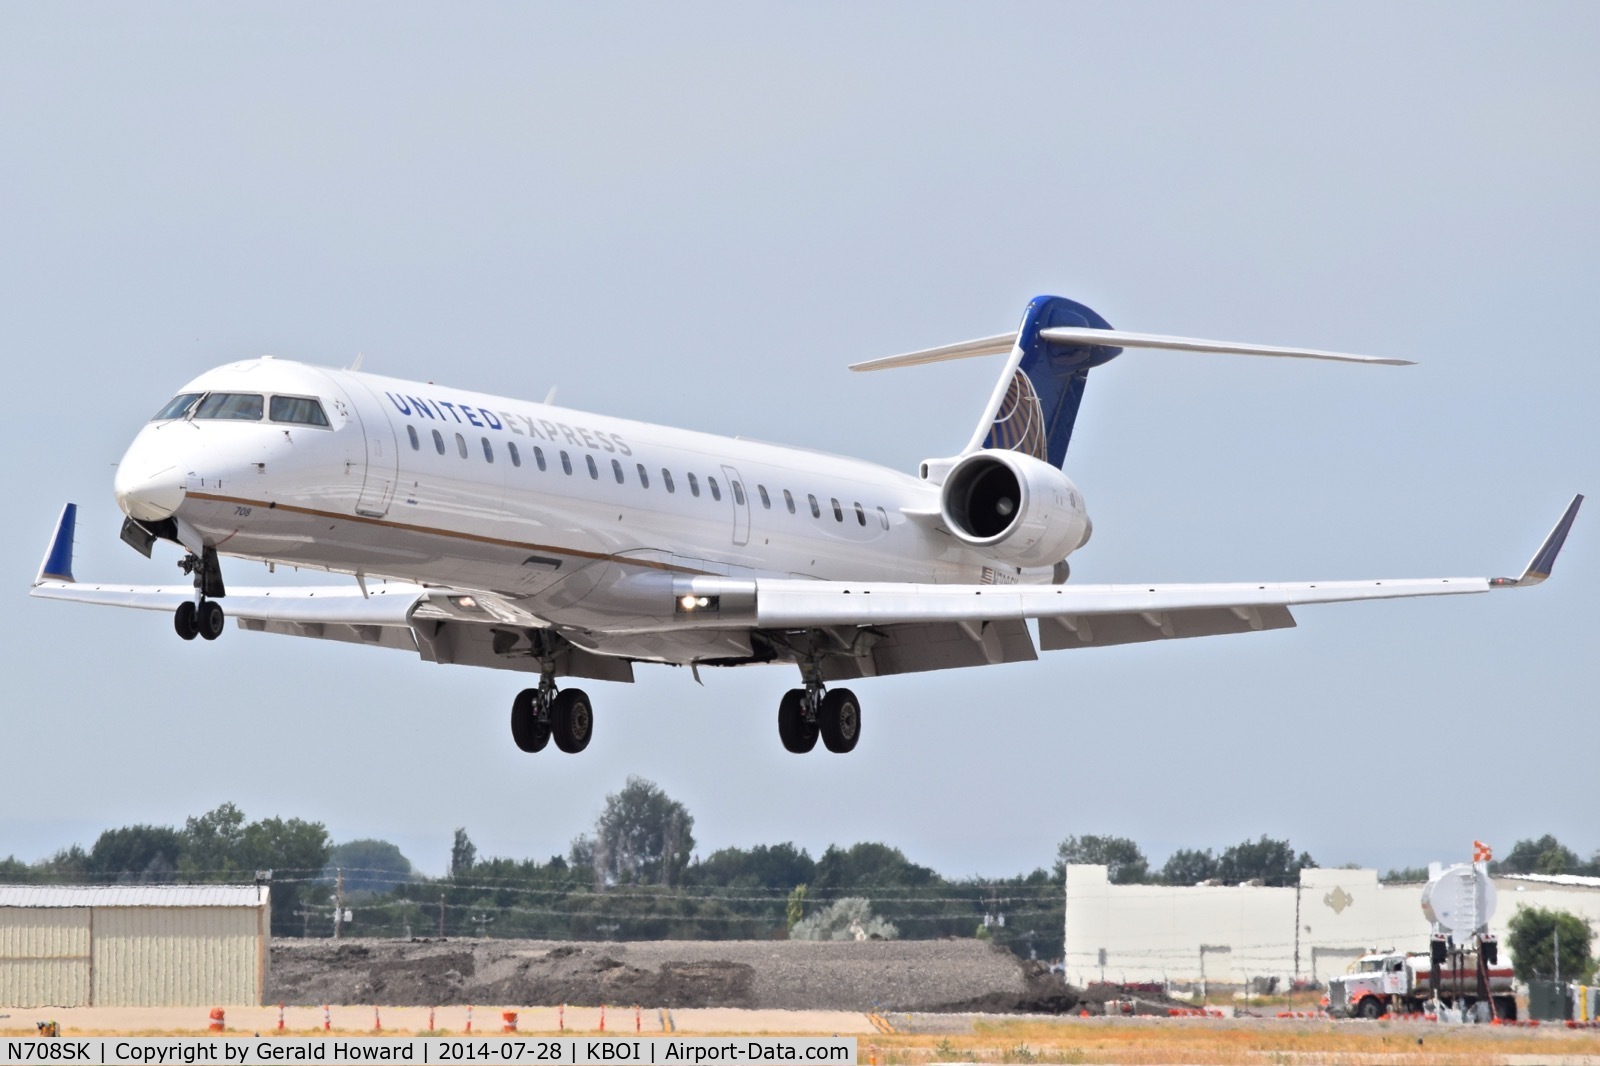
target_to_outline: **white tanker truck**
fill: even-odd
[[[1328,980],[1328,1010],[1333,1015],[1374,1019],[1390,1013],[1425,1013],[1433,1009],[1433,954],[1390,952],[1369,954],[1358,959],[1351,972]],[[1498,961],[1497,945],[1491,937],[1484,941],[1485,966],[1480,976],[1478,950],[1451,951],[1442,939],[1436,941],[1441,958],[1438,970],[1438,1000],[1441,1006],[1471,1012],[1475,1009],[1488,1021],[1487,1009],[1492,1005],[1493,1017],[1508,1021],[1516,1018],[1512,968]]]
[[[1460,1010],[1463,1018],[1514,1020],[1516,1016],[1512,967],[1499,961],[1497,939],[1488,933],[1488,922],[1495,909],[1495,890],[1486,870],[1487,848],[1482,861],[1446,867],[1431,863],[1430,878],[1422,893],[1421,908],[1433,931],[1429,953],[1380,952],[1362,956],[1348,974],[1330,980],[1327,1006],[1331,1015],[1372,1018],[1395,1012],[1426,1013],[1439,1007]]]

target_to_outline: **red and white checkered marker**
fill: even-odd
[[[1492,850],[1489,845],[1474,839],[1473,846],[1473,863],[1485,863],[1492,860]]]

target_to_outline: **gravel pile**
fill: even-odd
[[[675,941],[599,943],[493,940],[361,940],[278,941],[272,946],[270,1001],[301,1005],[370,1002],[420,1006],[481,1003],[516,1005],[641,1005],[654,1008],[735,1007],[758,1009],[1059,1011],[1071,1009],[1077,996],[1039,966],[977,940],[894,941]]]

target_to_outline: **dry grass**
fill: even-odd
[[[1266,1020],[1237,1022],[1186,1020],[1079,1019],[1066,1021],[1006,1021],[978,1024],[971,1034],[939,1036],[897,1035],[861,1038],[858,1062],[883,1066],[914,1066],[944,1062],[1013,1064],[1050,1063],[1139,1064],[1308,1063],[1349,1064],[1374,1063],[1485,1064],[1505,1062],[1508,1055],[1565,1056],[1600,1056],[1600,1036],[1561,1029],[1504,1029],[1409,1023],[1337,1023]]]

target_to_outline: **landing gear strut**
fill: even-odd
[[[851,690],[840,688],[825,692],[820,679],[808,677],[806,687],[789,690],[781,700],[778,715],[780,739],[786,751],[802,755],[814,749],[819,735],[828,751],[842,754],[853,750],[859,739],[861,720],[860,704]]]
[[[209,641],[221,635],[225,625],[225,616],[222,608],[212,597],[220,598],[225,595],[218,559],[214,549],[207,546],[200,557],[191,553],[177,564],[187,574],[194,574],[195,599],[179,605],[174,616],[174,627],[179,637],[185,640],[193,640],[197,635]]]
[[[523,690],[514,699],[511,712],[511,729],[514,742],[521,751],[533,753],[543,750],[553,736],[557,749],[573,755],[584,750],[592,739],[593,721],[592,705],[586,693],[574,688],[556,691],[553,673],[542,673],[539,687]]]

